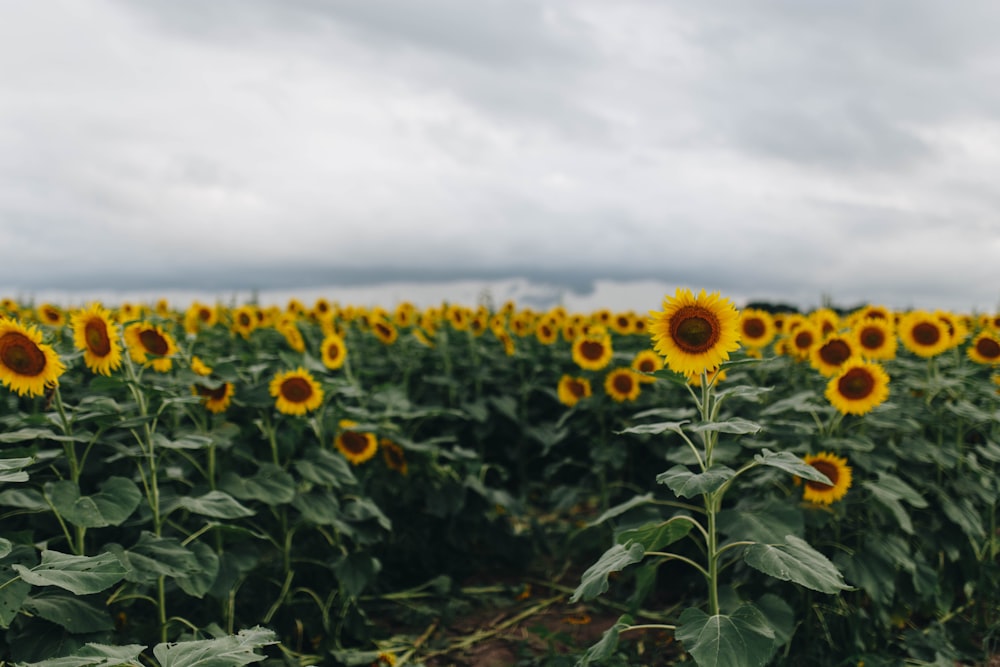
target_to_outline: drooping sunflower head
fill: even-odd
[[[347,349],[343,338],[339,335],[335,333],[329,333],[321,343],[321,356],[322,362],[328,369],[335,370],[341,368],[345,363],[347,356]]]
[[[760,349],[765,347],[773,341],[777,331],[773,316],[768,311],[752,308],[747,308],[740,311],[740,337],[743,345],[749,348]]]
[[[975,362],[980,364],[995,365],[1000,364],[1000,334],[989,330],[983,330],[972,341],[966,350],[967,356]]]
[[[131,357],[134,362],[152,367],[155,371],[164,373],[170,371],[173,362],[172,358],[178,351],[176,343],[171,335],[158,325],[147,322],[137,322],[127,326],[124,333],[124,337]]]
[[[578,377],[574,377],[564,374],[559,381],[557,389],[558,398],[561,403],[569,407],[573,407],[581,400],[590,397],[592,394],[591,384],[587,378]]]
[[[816,504],[828,505],[840,500],[845,496],[852,483],[852,470],[848,463],[847,459],[828,452],[822,452],[804,457],[804,461],[827,477],[833,483],[832,485],[810,480],[803,480],[803,500]]]
[[[663,311],[650,313],[649,328],[656,352],[663,356],[670,370],[683,374],[698,374],[729,359],[729,353],[739,349],[740,338],[739,313],[731,301],[720,297],[718,293],[707,295],[703,289],[696,298],[689,289],[678,288],[674,296],[664,298]]]
[[[56,385],[65,368],[58,355],[50,345],[44,343],[41,333],[35,327],[26,327],[15,321],[0,317],[0,382],[11,390],[21,395],[37,396],[43,394],[47,387]]]
[[[842,413],[858,415],[865,414],[885,401],[889,394],[889,376],[879,364],[856,359],[846,363],[838,374],[829,380],[825,394],[830,403]]]
[[[324,395],[323,389],[310,373],[300,366],[295,370],[277,373],[271,381],[269,387],[270,394],[276,399],[276,408],[282,413],[292,415],[303,415],[318,408],[322,403]]]
[[[382,452],[384,462],[388,468],[397,472],[404,476],[408,474],[408,464],[404,449],[397,443],[387,438],[381,438],[379,442],[379,447]]]
[[[859,355],[852,337],[838,334],[831,334],[814,346],[810,352],[810,361],[812,366],[823,375],[828,377],[837,374],[845,363]]]
[[[631,368],[623,367],[614,369],[605,376],[604,387],[606,394],[619,403],[636,400],[640,394],[641,389],[641,385],[635,372]]]
[[[192,386],[192,391],[197,395],[201,397],[203,406],[210,412],[217,414],[224,412],[229,406],[235,391],[234,385],[229,382],[224,382],[216,387],[212,387],[201,384],[196,384]]]
[[[372,458],[377,452],[378,444],[375,434],[349,429],[344,429],[335,437],[335,446],[352,465],[358,465]]]
[[[85,308],[74,312],[70,318],[74,344],[77,350],[82,350],[85,364],[92,372],[108,376],[121,365],[122,359],[119,329],[110,312],[97,302]]]

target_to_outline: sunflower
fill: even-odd
[[[118,325],[113,321],[111,313],[98,303],[93,303],[87,308],[74,312],[70,319],[73,335],[74,347],[83,351],[84,363],[93,372],[108,376],[121,365],[122,359]]]
[[[656,351],[665,358],[667,366],[674,372],[685,374],[698,373],[718,365],[729,358],[729,353],[739,348],[739,313],[729,299],[720,298],[718,292],[707,296],[703,289],[696,298],[689,289],[678,288],[674,297],[665,297],[662,312],[650,312],[649,329]]]
[[[422,329],[416,328],[411,331],[414,338],[422,345],[429,348],[434,348],[435,344],[431,336],[430,336]]]
[[[615,313],[608,322],[608,326],[615,332],[622,335],[631,335],[634,331],[634,324],[637,319],[634,312],[628,311]]]
[[[581,369],[596,371],[605,368],[611,361],[613,354],[611,337],[603,331],[599,331],[578,337],[572,344],[572,359]]]
[[[613,370],[605,376],[604,385],[605,392],[615,401],[619,403],[629,401],[633,401],[637,399],[640,393],[641,385],[636,374],[631,368],[625,367],[621,367]]]
[[[134,362],[153,367],[155,371],[164,373],[169,371],[172,367],[172,360],[171,356],[177,353],[178,349],[173,337],[159,326],[146,322],[137,322],[125,327],[124,336],[131,357]]]
[[[61,327],[65,325],[67,320],[65,312],[55,305],[48,303],[44,303],[36,308],[36,315],[38,320],[44,324],[53,327]]]
[[[198,333],[201,328],[212,328],[218,321],[218,313],[217,308],[195,301],[185,310],[184,319],[184,328],[186,332],[193,335]]]
[[[0,318],[0,382],[20,395],[36,396],[45,393],[46,387],[56,385],[65,368],[58,355],[50,345],[43,343],[41,334],[35,327],[26,327],[16,321]]]
[[[464,331],[468,329],[471,323],[472,315],[470,310],[462,306],[452,304],[446,308],[445,315],[452,328],[458,331]]]
[[[370,325],[373,332],[378,339],[385,345],[392,345],[398,339],[398,332],[395,326],[388,319],[382,318],[376,318],[371,321]]]
[[[829,308],[824,307],[815,310],[808,315],[808,319],[815,325],[820,332],[820,335],[824,338],[837,331],[841,328],[841,319],[837,312]]]
[[[305,350],[305,341],[299,328],[293,321],[283,320],[277,324],[276,329],[285,339],[291,349],[302,354]]]
[[[984,364],[1000,364],[1000,335],[987,331],[981,331],[973,340],[967,349],[967,354],[970,359],[977,363]]]
[[[259,325],[260,321],[258,315],[260,311],[251,305],[241,305],[232,312],[232,332],[241,336],[245,339],[249,337],[252,331]]]
[[[580,377],[574,377],[564,374],[561,378],[558,384],[557,391],[559,401],[568,407],[572,407],[582,399],[590,397],[592,393],[591,385],[588,379]]]
[[[559,328],[555,320],[549,316],[544,316],[538,323],[535,328],[535,337],[542,345],[551,345],[558,339],[559,333]]]
[[[810,350],[810,361],[812,366],[823,375],[829,377],[837,374],[846,362],[857,356],[856,346],[853,340],[848,336],[837,334],[831,334]]]
[[[340,424],[342,429],[335,439],[335,447],[354,465],[358,465],[370,459],[376,454],[378,447],[376,436],[372,433],[351,430],[355,423],[344,419]]]
[[[502,344],[506,356],[514,356],[516,352],[516,346],[513,338],[507,330],[494,331],[497,338]]]
[[[387,467],[405,476],[408,472],[408,464],[405,456],[405,452],[401,446],[387,438],[381,438],[379,442],[379,447],[382,452],[383,459]]]
[[[876,363],[863,361],[855,359],[846,363],[839,374],[829,380],[825,394],[830,403],[842,413],[860,415],[868,412],[885,401],[889,393],[889,377],[882,367]]]
[[[828,505],[841,499],[845,496],[852,483],[852,471],[846,458],[840,457],[828,452],[822,452],[818,454],[805,456],[803,461],[823,474],[833,483],[832,485],[810,480],[804,480],[803,500],[811,503]]]
[[[885,360],[895,358],[898,340],[896,336],[892,320],[888,318],[866,317],[854,323],[852,331],[860,353],[864,358]]]
[[[655,372],[662,369],[664,364],[662,359],[654,350],[648,349],[637,352],[631,364],[631,368],[641,374],[636,376],[641,383],[653,383],[657,378],[642,374]]]
[[[923,310],[917,310],[904,314],[900,319],[897,329],[899,338],[905,348],[918,356],[926,358],[934,357],[948,349],[952,343],[944,321],[935,315]]]
[[[196,384],[192,386],[192,392],[201,397],[203,406],[209,411],[216,414],[224,412],[229,406],[235,391],[233,383],[228,382],[224,382],[217,387],[211,388],[201,384]]]
[[[322,403],[324,395],[323,389],[314,379],[310,373],[300,366],[295,370],[277,373],[270,383],[269,388],[270,394],[276,398],[276,408],[282,413],[292,415],[303,415],[310,411],[317,409]]]
[[[417,322],[418,314],[416,307],[411,302],[403,301],[396,306],[393,313],[392,321],[398,327],[404,328],[412,326]]]
[[[321,343],[321,356],[322,362],[328,369],[335,370],[341,368],[346,361],[347,353],[346,345],[342,337],[335,333],[329,333]]]
[[[803,361],[809,358],[812,350],[820,341],[820,333],[818,328],[813,324],[807,321],[803,320],[790,331],[785,348],[793,357],[800,361]]]
[[[213,369],[206,364],[199,356],[192,355],[190,367],[195,374],[203,376],[207,376],[212,373]]]
[[[768,311],[752,308],[746,308],[740,312],[740,335],[743,345],[752,349],[761,349],[770,344],[776,335],[777,329],[772,316]]]

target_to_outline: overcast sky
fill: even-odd
[[[591,280],[649,280],[810,306],[826,296],[840,302],[994,311],[1000,306],[1000,4],[990,0],[783,1],[557,0],[52,0],[0,2],[0,293],[17,296],[45,289],[303,289],[346,283],[524,276],[586,292]]]

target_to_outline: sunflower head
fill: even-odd
[[[777,332],[773,316],[768,311],[752,308],[748,308],[740,311],[740,335],[743,345],[749,348],[758,349],[763,348],[772,342]]]
[[[823,375],[828,377],[835,374],[850,360],[858,354],[855,343],[851,337],[838,334],[833,334],[828,336],[813,347],[810,352],[810,361],[812,366]]]
[[[897,338],[893,321],[889,318],[865,317],[855,322],[852,329],[853,335],[861,356],[870,359],[893,359],[896,355],[898,338]]]
[[[97,303],[93,303],[87,308],[74,312],[70,319],[75,348],[82,351],[85,364],[93,372],[108,376],[122,364],[122,353],[118,325],[114,321],[110,312]]]
[[[0,318],[0,382],[20,395],[38,396],[44,393],[47,387],[56,385],[65,368],[58,355],[50,345],[43,343],[41,333],[33,327],[26,327],[13,320]]]
[[[926,311],[918,310],[907,313],[901,317],[897,328],[898,336],[904,347],[915,355],[926,358],[934,357],[948,349],[951,345],[951,336],[944,321],[935,315]]]
[[[852,471],[846,458],[840,457],[828,452],[822,452],[804,457],[805,462],[823,474],[833,483],[832,485],[810,480],[803,480],[803,499],[808,502],[827,505],[840,500],[845,496],[852,483]]]
[[[308,371],[300,367],[295,370],[277,373],[270,383],[269,388],[270,393],[276,400],[276,407],[280,413],[293,415],[303,415],[318,408],[323,403],[324,391]]]
[[[586,335],[579,336],[572,344],[572,359],[582,369],[595,371],[604,369],[610,362],[613,356],[612,341],[611,337],[601,329],[590,329]]]
[[[378,444],[375,434],[346,428],[337,435],[334,443],[336,447],[352,465],[358,465],[371,459],[377,452]]]
[[[648,324],[654,348],[664,358],[670,370],[684,375],[698,374],[729,359],[729,353],[738,349],[740,340],[739,313],[729,299],[721,298],[718,293],[707,295],[703,289],[696,298],[689,289],[678,288],[674,296],[664,298],[663,311],[650,313]]]
[[[637,399],[640,393],[641,387],[637,374],[630,368],[616,368],[610,372],[605,376],[604,387],[606,393],[615,401],[620,403],[628,401],[633,401]]]
[[[563,375],[558,383],[557,392],[559,401],[563,404],[569,407],[573,407],[581,400],[590,397],[592,393],[591,385],[588,379],[579,377],[573,377],[569,375]]]
[[[653,373],[663,368],[663,359],[654,351],[650,349],[638,351],[630,364],[633,369],[641,374],[637,376],[640,382],[649,383],[655,382],[656,378],[642,374]]]
[[[387,467],[405,476],[408,472],[408,464],[404,449],[397,443],[387,438],[381,438],[379,442],[379,447],[382,452],[383,459]]]
[[[224,382],[218,386],[213,388],[202,384],[194,384],[191,391],[202,398],[202,403],[208,411],[217,414],[224,412],[230,405],[235,390],[233,384],[229,382]]]
[[[124,337],[131,357],[134,362],[152,367],[157,372],[168,372],[172,367],[172,356],[176,354],[178,349],[173,337],[159,326],[148,322],[137,322],[127,326],[124,332]]]
[[[346,345],[342,337],[335,333],[329,333],[321,343],[321,356],[322,362],[328,369],[335,370],[341,368],[345,363],[347,356],[347,350]]]
[[[838,374],[829,380],[825,394],[831,404],[844,414],[862,415],[868,412],[885,401],[889,393],[889,376],[879,364],[856,359],[846,363]]]
[[[993,365],[1000,364],[1000,335],[995,332],[987,331],[981,331],[973,340],[966,350],[967,356],[975,362],[980,364]]]

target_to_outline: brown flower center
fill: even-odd
[[[221,400],[225,398],[227,386],[223,384],[216,388],[212,389],[199,384],[195,385],[198,395],[215,400]]]
[[[760,318],[754,317],[743,320],[743,332],[745,337],[752,340],[762,338],[766,332],[766,325]]]
[[[634,382],[630,374],[620,373],[614,377],[612,384],[614,388],[619,394],[626,395],[632,391],[634,386]]]
[[[353,431],[346,431],[341,434],[340,442],[344,448],[353,454],[359,454],[365,452],[368,446],[368,440],[367,435]]]
[[[687,353],[696,354],[702,353],[712,348],[718,340],[720,335],[720,323],[713,313],[704,308],[696,306],[685,306],[677,311],[671,319],[670,324],[670,336],[680,349]]]
[[[579,349],[582,356],[587,360],[594,361],[601,359],[604,353],[605,347],[603,343],[599,341],[587,340],[581,344]]]
[[[833,482],[833,486],[818,481],[808,480],[804,483],[810,488],[819,491],[825,491],[835,486],[839,478],[839,471],[836,465],[826,460],[818,460],[810,463],[810,465],[829,478]]]
[[[920,322],[914,326],[911,332],[914,340],[919,344],[925,346],[932,346],[937,344],[941,337],[941,328],[929,322]]]
[[[327,346],[326,350],[327,356],[330,360],[335,360],[339,358],[340,354],[340,346],[336,343],[332,343]]]
[[[796,334],[793,339],[795,347],[800,350],[805,350],[811,347],[814,339],[812,333],[807,331],[803,331]]]
[[[46,357],[40,348],[28,337],[16,331],[4,334],[0,339],[0,362],[16,373],[23,376],[37,376],[45,370],[46,364]]]
[[[169,349],[166,339],[154,329],[145,329],[140,332],[138,337],[147,353],[159,356],[166,355]]]
[[[851,357],[852,351],[849,345],[839,338],[835,338],[824,343],[819,350],[819,357],[826,364],[834,366],[840,366]]]
[[[845,373],[838,381],[838,389],[841,395],[850,400],[863,400],[872,394],[875,388],[875,379],[869,371],[863,368],[852,368]]]
[[[111,351],[111,346],[106,325],[103,321],[97,318],[92,318],[85,323],[84,330],[84,336],[90,353],[98,357],[106,357]]]
[[[859,340],[862,346],[868,350],[876,350],[882,347],[886,340],[885,332],[878,327],[870,326],[862,328],[859,336]]]
[[[638,363],[638,370],[645,372],[653,372],[656,370],[654,362],[651,359],[645,358]]]
[[[993,339],[986,337],[981,337],[976,343],[975,350],[984,358],[990,360],[996,360],[1000,359],[1000,343]]]
[[[577,380],[570,380],[567,384],[567,388],[571,394],[578,398],[583,398],[585,395],[585,387],[583,383]]]
[[[298,377],[292,377],[283,381],[280,388],[281,395],[288,401],[292,403],[303,403],[309,400],[313,394],[313,390],[312,386],[306,379]]]

